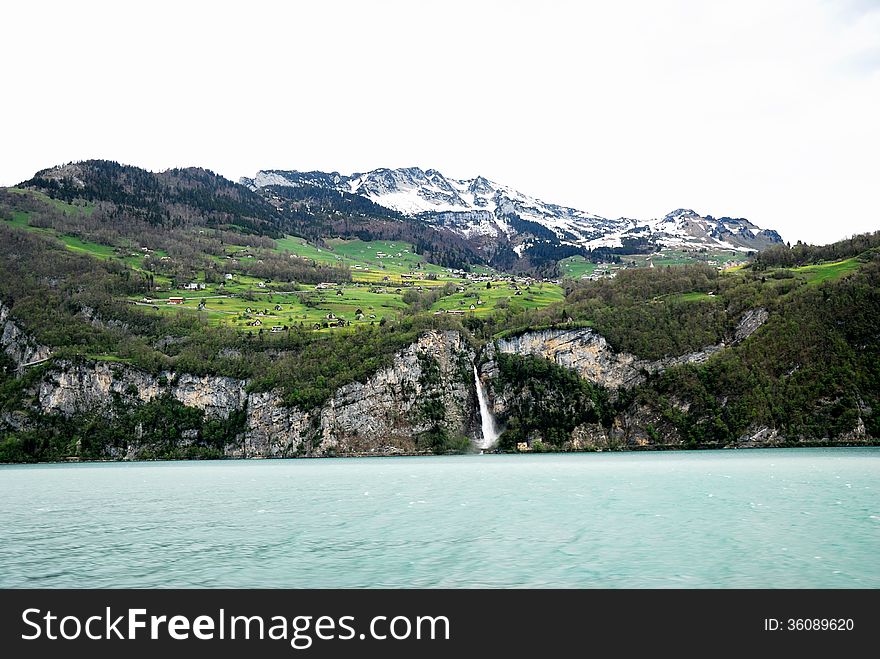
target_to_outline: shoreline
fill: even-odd
[[[451,453],[438,455],[430,452],[399,452],[387,453],[363,452],[334,455],[275,456],[227,456],[216,458],[189,458],[183,457],[151,458],[131,460],[121,459],[87,459],[72,457],[56,460],[20,462],[0,462],[0,466],[37,465],[102,464],[114,463],[125,464],[175,462],[218,462],[251,461],[308,460],[328,460],[370,458],[441,457],[489,455],[517,456],[648,453],[700,452],[713,451],[746,450],[750,451],[771,450],[831,448],[880,448],[880,440],[873,440],[855,443],[824,440],[809,443],[803,442],[782,443],[773,445],[724,445],[693,447],[666,445],[661,446],[587,450],[576,450],[514,451],[510,452],[498,451]]]

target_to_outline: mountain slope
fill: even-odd
[[[249,233],[280,236],[277,211],[260,195],[206,169],[196,168],[173,169],[157,173],[140,168],[104,160],[90,160],[42,170],[19,186],[39,189],[54,198],[69,202],[76,199],[113,204],[116,211],[123,212],[154,225],[202,225],[219,228],[228,227]]]
[[[374,203],[362,196],[334,190],[325,185],[263,186],[260,190],[233,182],[208,170],[193,167],[155,172],[106,160],[90,160],[43,169],[18,187],[35,189],[65,202],[80,201],[102,204],[107,216],[117,223],[141,223],[154,227],[207,227],[276,238],[289,234],[303,236],[319,243],[328,238],[359,238],[365,240],[400,240],[412,243],[417,251],[430,261],[448,267],[466,268],[471,264],[484,262],[485,258],[464,239],[453,232],[431,226]]]
[[[679,209],[661,218],[645,221],[624,218],[610,219],[587,212],[543,201],[481,176],[470,179],[451,179],[436,170],[412,167],[399,169],[378,169],[348,176],[335,172],[267,170],[258,172],[254,178],[242,178],[240,182],[255,191],[269,189],[318,187],[348,195],[357,195],[403,216],[418,219],[429,225],[449,231],[473,243],[483,252],[496,260],[507,252],[539,262],[597,249],[611,249],[628,254],[663,247],[693,249],[736,249],[752,251],[783,242],[775,231],[761,229],[744,218],[702,216],[691,210]]]

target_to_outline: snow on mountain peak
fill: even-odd
[[[412,166],[398,169],[381,168],[348,176],[337,173],[284,171],[276,170],[258,172],[254,179],[242,179],[242,183],[254,189],[270,186],[299,186],[304,184],[338,190],[362,196],[377,204],[471,239],[509,243],[518,254],[522,253],[524,244],[547,243],[592,249],[602,247],[621,247],[632,241],[669,247],[696,248],[753,249],[778,240],[775,232],[762,230],[744,219],[703,217],[691,209],[679,208],[658,219],[641,221],[624,218],[613,220],[579,210],[545,202],[481,176],[470,179],[449,178],[439,171]]]

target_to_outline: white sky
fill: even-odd
[[[176,166],[201,165],[233,179],[267,168],[351,171],[416,165],[462,179],[480,174],[540,198],[612,217],[651,218],[683,206],[712,215],[744,216],[792,241],[827,242],[880,227],[880,0],[787,0],[579,2],[404,1],[240,2],[34,2],[4,3],[0,59],[5,71],[0,107],[0,185],[14,184],[51,165],[90,158],[107,158],[156,170]]]

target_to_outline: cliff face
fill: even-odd
[[[355,382],[338,389],[329,401],[318,409],[306,410],[284,406],[281,391],[249,392],[247,380],[166,372],[155,376],[123,364],[111,362],[60,363],[48,371],[37,386],[34,397],[40,412],[66,416],[99,411],[112,415],[118,403],[133,404],[146,403],[166,394],[186,406],[202,410],[208,418],[227,419],[235,412],[245,413],[245,429],[237,443],[226,447],[226,454],[237,457],[276,457],[360,452],[391,453],[415,450],[418,436],[439,424],[450,435],[468,435],[475,426],[476,403],[471,371],[474,354],[457,332],[429,332],[395,356],[393,365],[376,373],[365,382]],[[422,404],[429,399],[440,401],[445,412],[441,420],[427,417]],[[129,446],[126,455],[138,458],[138,446]]]
[[[689,363],[702,363],[725,347],[724,343],[707,346],[695,352],[654,361],[641,359],[629,353],[614,351],[600,334],[589,328],[574,329],[553,329],[530,331],[517,336],[501,339],[496,342],[497,350],[502,353],[540,356],[550,360],[561,366],[574,370],[584,379],[611,389],[631,387],[643,382],[646,374],[660,372],[674,366]],[[738,324],[732,344],[745,340],[766,321],[768,314],[763,308],[746,312]]]
[[[63,362],[48,372],[39,384],[38,399],[41,411],[69,416],[79,413],[110,410],[115,400],[131,403],[151,401],[166,392],[185,405],[202,410],[208,417],[227,418],[231,412],[243,409],[247,401],[246,382],[224,377],[197,376],[167,372],[155,376],[119,363],[109,362],[92,362],[74,365],[69,362]]]
[[[0,348],[19,368],[23,365],[46,360],[52,352],[48,347],[41,345],[28,335],[11,319],[9,309],[0,301]]]
[[[90,415],[102,427],[101,418],[135,421],[110,427],[134,430],[111,433],[113,445],[101,448],[99,457],[134,459],[167,454],[154,432],[143,428],[140,418],[124,416],[155,402],[159,426],[170,423],[180,405],[202,411],[204,420],[177,429],[177,447],[206,449],[233,457],[278,457],[396,453],[431,450],[438,438],[479,437],[480,421],[473,375],[474,363],[487,390],[490,406],[502,425],[528,409],[562,410],[563,422],[529,430],[526,439],[547,441],[540,433],[553,430],[553,444],[564,449],[593,450],[682,446],[686,443],[667,415],[638,399],[612,393],[613,412],[598,417],[606,391],[580,405],[579,385],[563,378],[504,383],[497,357],[499,353],[540,356],[611,392],[638,386],[650,375],[679,364],[703,362],[725,347],[723,343],[684,355],[651,361],[613,350],[602,336],[588,328],[538,330],[488,343],[479,356],[458,331],[430,331],[396,354],[392,364],[361,382],[352,382],[338,389],[323,405],[309,410],[286,406],[282,390],[252,391],[247,380],[169,372],[154,375],[116,361],[52,361],[37,378],[24,378],[20,404],[0,415],[0,432],[33,430],[46,417],[50,428],[57,417],[70,418],[76,428],[81,415]],[[35,362],[50,359],[51,351],[26,335],[9,317],[8,309],[0,305],[2,348],[23,372]],[[735,344],[745,340],[767,320],[768,313],[760,308],[744,315],[729,342]],[[773,428],[755,427],[737,443],[744,446],[775,445],[784,441]],[[863,423],[847,440],[858,444],[866,435]],[[688,401],[669,400],[677,410],[687,413]],[[216,440],[218,424],[227,434]]]
[[[393,365],[376,373],[365,382],[355,382],[340,388],[322,408],[309,411],[283,407],[279,391],[251,394],[248,399],[248,429],[240,451],[232,451],[231,455],[256,455],[275,456],[356,452],[391,453],[415,450],[417,436],[431,429],[436,424],[426,416],[422,407],[425,401],[433,398],[441,402],[446,413],[440,423],[449,434],[472,436],[477,412],[474,387],[470,372],[475,355],[456,331],[438,332],[427,332],[418,341],[396,355]]]
[[[615,351],[600,334],[589,328],[553,329],[529,331],[518,336],[502,339],[487,347],[480,372],[495,386],[490,390],[490,400],[494,413],[504,422],[508,417],[521,415],[524,401],[533,414],[540,414],[544,403],[536,399],[534,390],[523,384],[505,384],[501,381],[496,357],[498,353],[538,356],[577,373],[581,378],[612,391],[632,388],[644,383],[648,375],[658,373],[677,365],[705,362],[726,347],[725,343],[707,346],[699,351],[652,361],[641,359],[630,353]],[[618,449],[681,446],[685,443],[678,428],[660,410],[636,401],[617,407],[611,423],[582,423],[576,425],[560,446],[572,450],[613,450]],[[728,344],[735,345],[745,340],[761,327],[768,318],[768,312],[762,308],[744,313]],[[765,440],[769,446],[780,442],[776,433],[762,428],[757,440],[741,439],[742,445],[755,445]],[[671,404],[683,413],[688,409],[688,402],[672,400]],[[566,391],[557,390],[552,395],[564,407]],[[540,431],[536,430],[528,437],[528,441],[540,439],[546,443]]]

